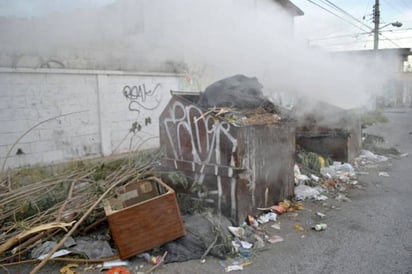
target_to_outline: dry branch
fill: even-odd
[[[60,228],[66,231],[66,227],[69,227],[73,225],[74,221],[70,223],[52,223],[41,225],[27,231],[25,231],[13,237],[6,242],[0,246],[0,255],[7,250],[28,237],[34,234],[52,229],[56,228]]]

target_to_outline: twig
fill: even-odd
[[[1,267],[9,274],[11,273],[7,270],[7,268],[6,267],[1,264],[0,263],[0,267]]]
[[[90,259],[70,258],[50,258],[49,261],[71,262],[88,263],[99,263],[116,260],[120,258],[117,256],[113,256],[111,257],[95,259]],[[1,264],[4,266],[11,266],[15,265],[24,264],[35,263],[39,261],[38,259],[30,259],[32,260],[27,260],[9,263]]]
[[[49,253],[30,273],[30,274],[34,274],[38,272],[47,262],[50,258],[64,243],[74,232],[87,217],[91,212],[103,199],[112,189],[124,181],[124,178],[122,178],[116,182],[105,191],[99,198],[84,214],[80,219],[71,229],[62,239]]]
[[[152,267],[144,273],[147,274],[151,273],[161,265],[164,261],[164,260],[168,253],[166,250],[165,252],[161,258],[160,262]]]
[[[68,203],[72,198],[74,186],[76,182],[77,181],[73,181],[71,184],[68,195],[62,206],[60,208],[57,215],[56,221],[59,222],[60,222],[62,215],[64,209]]]
[[[204,260],[205,258],[213,247],[214,247],[218,239],[218,235],[216,235],[214,240],[207,249],[203,255],[202,254],[201,260]]]

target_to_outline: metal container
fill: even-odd
[[[202,185],[204,190],[193,194],[197,199],[201,199],[207,202],[219,212],[231,219],[233,223],[240,224],[248,214],[255,213],[257,208],[270,206],[294,194],[294,186],[293,171],[295,152],[295,124],[288,122],[265,123],[262,119],[258,125],[241,125],[197,105],[199,95],[194,94],[172,93],[172,97],[160,117],[160,143],[166,154],[162,162],[162,168],[183,172],[188,178],[192,178],[191,183],[196,183]]]
[[[296,144],[305,149],[322,155],[327,156],[336,161],[351,162],[358,156],[361,148],[361,125],[360,116],[354,111],[348,111],[327,103],[321,102],[313,102],[309,100],[299,102],[295,109],[294,118],[297,122],[296,135]]]

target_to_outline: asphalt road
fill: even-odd
[[[242,273],[412,273],[412,109],[386,111],[386,115],[391,122],[370,127],[366,131],[383,136],[392,145],[398,148],[402,152],[411,155],[391,161],[392,166],[370,170],[368,175],[359,175],[359,181],[362,189],[354,189],[349,192],[350,203],[330,199],[326,203],[316,202],[305,202],[305,211],[299,212],[298,216],[280,215],[281,231],[270,231],[282,236],[284,241],[273,245],[267,250],[257,253],[251,258],[252,264],[245,267]],[[219,264],[219,260],[211,259],[204,264],[195,261],[165,265],[158,273],[223,273],[223,269]],[[320,221],[327,223],[328,227],[325,231],[317,232],[309,229],[314,222],[319,222],[314,215],[317,210],[326,214],[325,218]],[[304,233],[293,230],[293,224],[301,224],[305,229]],[[391,177],[378,176],[379,171],[387,171]]]
[[[269,227],[267,232],[273,235],[279,235],[284,238],[283,242],[270,245],[263,250],[254,254],[250,259],[252,264],[245,267],[241,273],[412,273],[412,109],[389,111],[385,113],[391,122],[367,128],[368,132],[381,135],[392,145],[397,147],[400,151],[411,155],[398,159],[393,159],[390,166],[384,166],[370,170],[368,175],[360,175],[358,179],[360,188],[351,189],[347,195],[352,201],[341,201],[331,198],[324,202],[305,202],[305,209],[294,214],[287,213],[279,217],[281,230],[277,230]],[[182,263],[175,263],[162,266],[154,273],[225,273],[218,259],[208,257],[204,264],[196,260]],[[50,262],[40,273],[58,273],[60,266]],[[27,273],[33,266],[21,266],[9,269],[9,273]],[[317,222],[325,222],[328,226],[325,231],[317,232],[310,228]],[[138,261],[132,261],[129,269],[135,272],[137,267],[142,263]],[[300,225],[306,230],[298,232],[293,228],[296,223]],[[387,171],[391,177],[378,176],[379,171]],[[321,219],[314,214],[319,211],[327,215]],[[0,273],[5,270],[0,268]]]

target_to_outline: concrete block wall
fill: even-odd
[[[174,74],[163,74],[111,71],[67,70],[61,69],[14,69],[0,68],[0,167],[11,168],[68,161],[88,157],[106,156],[123,153],[135,148],[144,149],[159,146],[158,131],[158,117],[170,98],[170,90],[179,90],[181,77]],[[140,130],[130,131],[134,122],[141,125]]]

